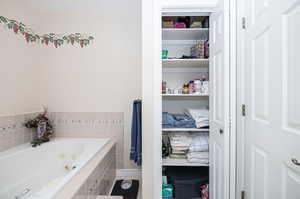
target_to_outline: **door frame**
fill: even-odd
[[[244,138],[245,134],[245,118],[242,114],[242,105],[245,104],[245,84],[244,80],[245,76],[244,51],[245,47],[244,38],[245,29],[243,27],[244,25],[246,29],[246,23],[243,19],[245,15],[245,9],[244,4],[245,0],[236,1],[237,10],[236,15],[236,20],[238,25],[236,30],[237,32],[236,39],[237,43],[236,46],[237,50],[236,54],[237,60],[237,89],[237,101],[236,105],[237,109],[237,140],[236,167],[237,168],[236,175],[236,193],[237,199],[242,198],[242,193],[245,189],[245,161],[244,157],[245,153],[245,142]]]
[[[162,139],[161,114],[162,109],[161,102],[161,87],[162,77],[161,70],[162,72],[161,51],[161,19],[160,15],[161,5],[161,0],[142,0],[141,14],[142,18],[141,23],[142,29],[142,38],[141,42],[142,46],[142,118],[142,133],[143,131],[142,140],[142,193],[143,199],[157,199],[161,198],[161,190],[162,184],[161,167],[162,163],[161,152],[161,137]]]
[[[161,13],[166,11],[167,8],[162,8],[161,0],[142,0],[142,19],[141,23],[142,29],[142,95],[143,102],[142,119],[143,124],[142,128],[143,134],[142,141],[143,151],[142,180],[142,194],[144,199],[148,199],[161,198],[161,187],[162,183],[161,170],[162,165],[161,152],[161,108],[162,101],[160,93],[162,77],[161,76],[162,67],[161,58]],[[238,89],[237,85],[238,81],[238,75],[237,64],[239,60],[237,58],[237,26],[238,21],[237,9],[237,0],[230,0],[230,79],[230,121],[230,140],[229,151],[230,153],[228,158],[230,166],[229,172],[229,198],[233,199],[237,198],[239,177],[237,159],[239,146],[240,140],[237,135],[239,119],[238,108]],[[207,6],[195,5],[192,10],[194,12],[211,12],[213,9]],[[191,11],[191,8],[181,7],[170,8],[173,12],[184,11]]]
[[[237,166],[238,141],[239,143],[238,136],[238,122],[239,110],[237,102],[238,100],[237,92],[238,88],[238,75],[237,70],[238,72],[237,42],[238,17],[237,19],[238,6],[237,5],[239,0],[229,0],[230,5],[229,8],[229,19],[230,27],[229,31],[230,39],[230,67],[229,65],[230,74],[229,72],[230,78],[230,107],[229,112],[230,110],[230,139],[229,148],[230,152],[229,153],[230,157],[228,157],[230,166],[229,185],[229,199],[239,199],[237,192],[238,184],[237,177],[238,171]]]

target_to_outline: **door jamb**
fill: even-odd
[[[240,1],[236,0],[236,6],[237,10],[236,15],[237,27],[236,31],[237,31],[236,39],[237,43],[236,46],[237,50],[236,54],[237,58],[237,87],[236,85],[237,91],[237,101],[236,105],[237,109],[237,126],[236,124],[237,132],[237,140],[236,144],[237,148],[236,159],[236,199],[242,198],[242,193],[245,189],[245,163],[244,156],[245,150],[244,145],[245,139],[244,141],[245,129],[245,118],[242,114],[241,109],[243,104],[245,104],[245,98],[244,79],[245,75],[244,70],[245,70],[244,59],[244,51],[245,47],[244,40],[244,35],[245,31],[243,28],[243,17],[245,17],[245,11],[244,4],[245,0]]]
[[[230,26],[229,33],[230,40],[229,44],[230,52],[230,63],[229,68],[230,72],[229,76],[230,84],[230,110],[229,108],[230,114],[230,141],[229,145],[230,155],[229,159],[230,168],[229,185],[230,183],[229,198],[232,199],[237,199],[236,191],[237,189],[237,177],[236,179],[237,173],[237,137],[238,139],[237,132],[237,119],[238,115],[237,110],[239,110],[237,107],[237,85],[238,87],[237,80],[237,0],[229,0],[230,5],[229,8],[229,22]]]

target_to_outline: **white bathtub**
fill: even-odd
[[[88,163],[109,141],[109,139],[78,139],[62,138],[52,140],[37,147],[33,148],[28,144],[20,146],[10,150],[0,153],[0,199],[49,199],[54,198],[57,193],[64,188],[64,185],[71,181],[73,176],[78,173],[80,169]]]

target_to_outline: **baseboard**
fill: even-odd
[[[119,179],[129,178],[132,179],[141,179],[141,169],[117,169],[116,174],[116,178]]]

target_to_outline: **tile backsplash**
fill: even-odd
[[[29,129],[24,126],[25,122],[39,114],[37,113],[30,113],[26,114],[21,114],[10,116],[0,116],[0,152],[4,151],[22,144],[31,142],[35,133],[35,129]]]
[[[109,138],[116,142],[117,169],[123,168],[124,140],[124,114],[121,112],[50,112],[48,115],[54,127],[54,136],[57,137],[89,138]],[[24,126],[25,122],[37,116],[40,113],[30,113],[28,114],[24,114],[9,116],[0,116],[0,152],[17,146],[22,144],[31,142],[35,133],[35,129],[29,129]]]

